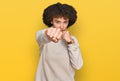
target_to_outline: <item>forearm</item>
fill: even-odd
[[[45,33],[45,31],[46,29],[42,30],[39,30],[36,34],[36,39],[39,45],[42,44],[44,44],[50,42],[50,41],[47,37]]]
[[[70,58],[71,64],[73,67],[73,68],[77,69],[77,70],[81,68],[83,64],[83,61],[81,53],[79,48],[79,44],[75,38],[73,38],[74,43],[70,44],[68,44],[68,50]]]

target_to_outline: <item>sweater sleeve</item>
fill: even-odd
[[[82,67],[83,63],[83,61],[80,49],[79,48],[79,44],[77,40],[73,35],[72,38],[74,42],[74,44],[68,44],[68,52],[70,57],[70,61],[73,68],[78,70]]]
[[[50,42],[50,41],[45,34],[45,31],[46,29],[42,30],[37,31],[36,35],[36,39],[39,45],[42,45],[46,43]]]

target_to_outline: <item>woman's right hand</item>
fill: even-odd
[[[49,39],[54,42],[56,42],[54,43],[58,42],[59,38],[60,40],[62,36],[62,32],[61,29],[57,28],[55,28],[51,27],[51,28],[46,29],[45,33],[48,38]]]

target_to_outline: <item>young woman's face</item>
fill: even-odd
[[[63,31],[66,29],[69,23],[69,19],[66,19],[62,17],[58,18],[53,18],[53,21],[51,22],[53,25],[53,27],[58,28],[59,28]]]

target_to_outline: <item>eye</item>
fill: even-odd
[[[66,24],[68,24],[68,21],[63,22]]]
[[[56,23],[60,23],[60,21],[56,21]]]

